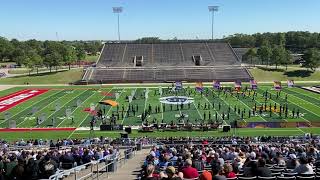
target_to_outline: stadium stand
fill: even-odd
[[[227,81],[236,81],[234,80],[248,81],[253,78],[247,70],[241,66],[239,59],[237,55],[228,43],[216,42],[194,41],[182,41],[180,42],[165,42],[150,44],[143,44],[132,42],[110,43],[105,44],[100,57],[97,62],[96,67],[92,67],[87,69],[83,76],[82,81],[97,83],[137,82],[161,82],[184,81],[192,82],[197,81],[210,81],[214,80]]]
[[[249,138],[233,137],[211,138],[207,139],[199,138],[198,139],[192,138],[171,138],[159,140],[161,144],[152,148],[146,158],[141,171],[141,179],[146,180],[158,180],[163,179],[186,180],[191,179],[195,180],[228,179],[253,179],[257,180],[274,179],[320,179],[320,174],[319,137],[311,137],[257,137]]]

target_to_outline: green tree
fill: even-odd
[[[13,45],[6,39],[2,37],[0,37],[0,59],[1,61],[8,60],[10,57],[14,49]]]
[[[251,48],[245,53],[244,57],[245,55],[245,59],[250,59],[251,66],[253,63],[253,59],[257,56],[257,52],[256,48]]]
[[[272,53],[272,48],[271,50],[270,46],[266,45],[262,46],[257,50],[257,55],[261,61],[261,64],[264,64],[269,65],[269,61],[271,57]]]
[[[158,37],[142,37],[144,38],[137,39],[136,42],[143,43],[157,43],[161,41],[162,40]]]
[[[303,58],[305,62],[303,65],[303,67],[309,68],[313,71],[320,66],[320,52],[319,50],[314,48],[311,48],[307,50],[306,51],[303,56]]]
[[[290,51],[286,50],[285,51],[285,61],[282,63],[286,66],[286,70],[287,70],[288,64],[292,64],[293,58]]]
[[[77,57],[76,51],[75,51],[74,47],[66,45],[63,48],[62,54],[63,60],[64,63],[68,64],[69,70],[71,69],[71,64],[76,61]]]
[[[60,54],[57,52],[51,52],[53,53],[46,54],[44,61],[44,63],[48,68],[49,66],[50,72],[52,71],[52,67],[58,67],[56,66],[60,65],[61,62],[63,58],[62,58],[61,54]],[[57,71],[57,68],[56,69]]]
[[[43,66],[43,58],[35,51],[37,50],[33,50],[29,52],[28,55],[28,59],[33,63],[29,64],[32,65],[32,71],[35,67],[36,69],[36,73],[38,74],[39,67]]]
[[[272,50],[271,61],[272,59],[271,63],[276,65],[276,70],[278,67],[278,65],[286,63],[287,57],[287,52],[284,47],[280,46],[275,46]]]
[[[79,46],[76,50],[76,56],[78,61],[78,65],[80,68],[80,61],[84,59],[86,57],[86,53],[84,49],[80,47]]]

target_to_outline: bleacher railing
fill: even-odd
[[[136,152],[136,147],[130,147],[124,151],[124,157],[123,155],[122,157],[120,153],[106,156],[106,157],[81,165],[75,167],[67,170],[59,170],[53,175],[49,177],[49,180],[57,180],[73,175],[73,179],[78,180],[86,179],[89,177],[96,179],[99,179],[99,176],[105,174],[108,178],[111,173],[116,172],[118,166],[121,167],[126,163],[128,159],[130,159],[135,156]],[[89,170],[89,172],[84,172],[85,169]],[[80,175],[80,172],[82,172],[85,174]]]

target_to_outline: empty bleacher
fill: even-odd
[[[82,79],[91,82],[102,82],[106,83],[111,82],[152,82],[183,81],[212,81],[213,79],[223,81],[232,81],[237,80],[248,81],[252,78],[246,69],[242,68],[236,54],[228,43],[219,43],[195,41],[191,42],[175,42],[165,43],[143,44],[130,42],[116,43],[106,43],[95,68],[89,68]],[[143,61],[139,67],[135,67],[134,57],[142,57]],[[200,63],[196,64],[193,59],[193,55],[201,58]]]
[[[122,59],[126,44],[105,44],[104,48],[100,57],[99,62],[97,65],[100,67],[107,66],[121,66],[122,64]]]

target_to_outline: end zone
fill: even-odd
[[[48,91],[48,89],[25,89],[8,95],[0,98],[0,112],[6,111],[7,110],[17,105],[34,97],[44,93]]]

